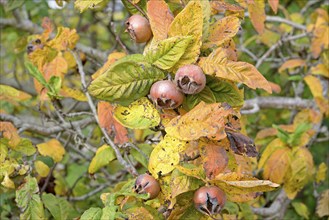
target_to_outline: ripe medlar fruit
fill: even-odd
[[[200,188],[194,193],[194,197],[193,199],[195,207],[197,210],[207,215],[211,216],[215,214],[219,214],[221,210],[225,204],[226,200],[226,196],[224,192],[222,190],[215,186],[204,186]]]
[[[152,33],[150,25],[148,20],[144,17],[138,14],[132,16],[125,22],[127,30],[130,35],[131,38],[137,43],[144,43],[148,41],[149,41],[152,36]]]
[[[186,65],[178,69],[175,76],[175,82],[177,86],[180,90],[181,91],[186,94],[195,94],[201,92],[204,88],[206,84],[206,77],[202,70],[199,66],[194,65],[190,64],[192,65]]]
[[[157,197],[160,191],[160,186],[156,179],[150,175],[148,174],[143,174],[138,176],[135,182],[135,192],[138,192],[136,193],[141,194],[148,193],[150,197],[149,198],[149,199],[153,199]]]
[[[176,108],[180,105],[181,105],[184,99],[184,95],[179,91],[177,89],[175,85],[172,81],[168,80],[164,80],[156,82],[152,86],[150,92],[150,96],[153,101],[159,108],[166,109],[171,109]]]

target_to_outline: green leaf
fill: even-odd
[[[48,92],[52,95],[49,96],[53,96],[57,97],[59,92],[61,88],[62,82],[61,78],[57,76],[52,76],[49,81],[48,83],[49,87],[52,90]]]
[[[42,199],[46,208],[50,211],[51,215],[53,216],[55,220],[70,219],[77,217],[78,217],[79,214],[76,211],[68,201],[62,198],[59,198],[52,194],[44,194],[46,193],[42,194]]]
[[[144,129],[152,127],[159,125],[161,119],[159,113],[151,102],[145,97],[142,98],[132,103],[127,107],[123,106],[118,106],[115,108],[113,116],[119,123],[126,127],[136,129]]]
[[[38,69],[38,68],[34,66],[31,62],[25,62],[25,66],[30,74],[31,75],[40,83],[45,87],[48,89],[49,89],[49,86],[42,74]]]
[[[151,50],[145,55],[147,60],[153,64],[161,69],[167,70],[174,66],[184,53],[193,38],[192,36],[178,37],[180,36],[176,37],[172,37],[161,41],[155,49]]]
[[[100,219],[113,220],[115,219],[115,215],[116,213],[117,207],[113,206],[109,207],[108,205],[106,208],[105,206],[102,210],[102,215]]]
[[[211,14],[211,6],[209,1],[200,1],[201,5],[202,5],[203,13],[203,23],[202,40],[204,42],[206,40],[209,34],[209,22]]]
[[[114,160],[116,157],[114,150],[109,146],[107,145],[103,145],[97,150],[96,154],[93,158],[89,166],[88,172],[92,174],[99,170],[102,167],[106,165],[110,162]]]
[[[128,105],[132,102],[138,99],[147,95],[153,83],[159,80],[164,78],[164,73],[159,69],[153,66],[144,60],[143,56],[139,54],[124,57],[112,65],[106,72],[95,79],[90,86],[88,90],[89,90],[90,94],[94,96],[99,99],[111,102],[116,102],[122,105]]]
[[[223,213],[226,213],[231,215],[234,214],[238,214],[239,210],[239,208],[237,204],[229,201],[226,201],[225,205],[222,210]]]
[[[216,102],[222,103],[225,102],[234,107],[238,106],[242,106],[244,102],[244,98],[241,91],[238,88],[235,83],[228,81],[219,79],[219,78],[211,76],[207,76],[207,82],[206,84],[210,89],[213,93],[216,99]]]
[[[202,43],[201,40],[203,28],[203,13],[202,4],[198,1],[190,1],[186,6],[174,19],[170,26],[168,34],[169,37],[178,36],[187,36],[192,35],[193,39],[190,43],[185,52],[178,61],[173,68],[173,71],[184,65],[194,63],[198,59],[200,52],[200,48]]]
[[[245,203],[239,203],[240,209],[242,213],[243,219],[252,219],[255,217],[253,217],[254,215],[249,204]]]
[[[80,220],[100,220],[102,215],[102,209],[100,208],[88,208],[90,209],[86,210],[80,218]]]
[[[14,150],[18,152],[20,152],[28,156],[29,156],[33,155],[36,151],[36,148],[35,148],[30,140],[26,138],[21,138],[20,142],[19,143],[15,148]]]
[[[5,11],[8,12],[20,7],[25,3],[25,1],[19,0],[12,0],[8,1],[5,5],[4,3],[5,7]]]
[[[290,137],[288,132],[287,132],[280,127],[274,124],[271,126],[276,129],[277,129],[278,132],[277,135],[280,139],[281,140],[285,143],[288,143],[289,137]]]
[[[289,144],[292,146],[298,146],[298,145],[300,142],[301,138],[304,133],[312,128],[311,124],[305,123],[301,123],[303,124],[299,124],[293,134],[291,134],[289,138],[288,143]]]
[[[148,162],[149,162],[147,158],[143,155],[139,152],[133,148],[132,149],[131,147],[130,152],[134,159],[138,161],[140,163],[146,168],[148,167]],[[146,143],[144,144],[138,144],[138,146],[137,146],[146,156],[147,157],[150,155],[153,149],[153,148],[150,144],[146,144]]]
[[[190,110],[202,101],[203,101],[206,103],[214,103],[216,102],[216,98],[214,94],[208,86],[206,86],[201,92],[193,95],[187,95],[186,98],[183,103],[183,107],[188,110]]]
[[[298,215],[306,219],[309,219],[309,215],[310,215],[308,208],[304,203],[298,202],[292,202],[292,206],[293,206]]]
[[[23,219],[45,219],[43,204],[42,203],[39,194],[38,196],[39,190],[37,181],[34,177],[28,176],[26,177],[25,178],[25,183],[22,184],[16,192],[16,202],[18,207],[22,210],[25,210],[21,213],[20,218]]]

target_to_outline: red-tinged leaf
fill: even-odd
[[[233,151],[237,154],[242,155],[246,155],[250,157],[255,157],[258,155],[255,144],[254,144],[253,140],[246,136],[240,133],[235,133],[227,132],[227,136],[230,142],[230,146]]]
[[[50,34],[53,32],[54,28],[54,27],[51,21],[48,17],[44,17],[42,21],[42,25],[41,25],[44,30],[44,31],[42,35],[42,39],[43,37],[42,42],[43,42],[49,39]]]
[[[170,24],[171,24],[174,19],[174,18],[168,6],[164,0],[152,0],[147,2],[147,10],[150,23],[152,31],[154,38],[154,40],[163,40],[167,38]]]
[[[43,75],[47,82],[52,76],[57,76],[63,78],[68,69],[68,65],[66,60],[60,55],[59,55],[49,63],[45,64],[43,67],[42,71]]]
[[[281,67],[280,67],[278,71],[280,72],[278,73],[282,73],[284,70],[289,69],[293,69],[293,68],[306,66],[306,61],[301,59],[293,59],[289,60],[283,63]]]
[[[271,8],[276,15],[277,13],[277,12],[279,4],[279,0],[268,0],[268,2]]]
[[[250,16],[251,21],[254,27],[259,34],[262,34],[264,30],[265,26],[265,21],[266,17],[265,12],[265,0],[249,0],[248,3],[248,9]]]
[[[0,132],[2,132],[3,137],[7,138],[9,141],[9,145],[13,147],[14,147],[19,144],[20,140],[20,138],[17,132],[17,130],[11,122],[2,122],[1,120],[0,125]]]
[[[213,9],[217,11],[218,12],[223,12],[221,11],[226,10],[234,12],[243,12],[244,10],[244,8],[238,5],[231,4],[223,1],[211,1],[210,4],[212,8]]]
[[[126,128],[124,127],[114,119],[113,114],[114,110],[113,106],[109,103],[105,102],[99,102],[98,105],[98,114],[100,126],[106,130],[109,135],[114,135],[114,142],[117,144],[123,144],[129,141],[128,136],[128,132]]]
[[[280,85],[277,84],[272,82],[269,82],[270,86],[271,86],[272,92],[279,94],[281,92],[281,88]]]
[[[207,178],[212,179],[214,179],[216,176],[224,171],[228,164],[228,157],[225,148],[225,146],[221,146],[221,143],[215,144],[217,143],[206,141],[200,141],[199,144],[200,154],[203,161],[203,167],[205,171]]]

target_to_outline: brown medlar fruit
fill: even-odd
[[[222,190],[215,186],[204,186],[200,188],[194,193],[194,197],[193,199],[195,207],[197,210],[207,215],[211,216],[215,214],[219,214],[221,210],[225,204],[226,200],[226,196],[224,192]]]
[[[150,195],[149,199],[153,199],[157,197],[160,191],[160,186],[158,182],[155,178],[148,174],[143,174],[138,176],[135,182],[135,192],[139,193],[137,194],[142,194],[146,193]]]
[[[177,89],[175,85],[172,81],[168,80],[163,80],[157,82],[152,85],[150,92],[150,96],[153,101],[159,108],[166,109],[171,109],[176,108],[181,105],[184,99],[184,95],[179,91]]]
[[[144,43],[148,41],[149,41],[152,36],[152,33],[149,21],[144,17],[140,15],[137,14],[132,16],[125,22],[127,30],[130,35],[131,38],[137,43]]]
[[[191,64],[190,65],[186,65],[178,69],[175,76],[175,82],[180,91],[181,91],[186,94],[195,94],[201,92],[204,88],[206,84],[206,77],[202,70],[199,66]]]

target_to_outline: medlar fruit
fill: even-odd
[[[135,192],[138,192],[136,193],[141,194],[148,193],[150,197],[149,198],[149,199],[153,199],[157,197],[160,191],[160,186],[156,179],[150,175],[148,174],[143,174],[138,176],[135,182]]]
[[[175,85],[172,81],[168,80],[164,80],[156,82],[152,86],[150,92],[150,96],[153,101],[159,108],[166,109],[171,109],[176,108],[180,105],[181,105],[184,99],[184,95],[179,91],[177,89]]]
[[[125,24],[126,24],[127,29],[126,29],[130,35],[131,38],[137,43],[144,43],[148,41],[149,41],[152,36],[152,33],[150,25],[148,20],[144,17],[136,14],[136,15],[131,16],[126,22]]]
[[[194,197],[193,199],[195,207],[197,210],[207,215],[211,216],[215,214],[219,214],[221,210],[225,204],[226,200],[226,196],[224,192],[222,190],[215,186],[204,186],[200,188],[194,193]]]
[[[206,84],[206,79],[205,75],[200,67],[196,65],[186,65],[178,69],[175,76],[175,82],[180,91],[181,91],[186,94],[195,94],[201,92],[204,88]]]

